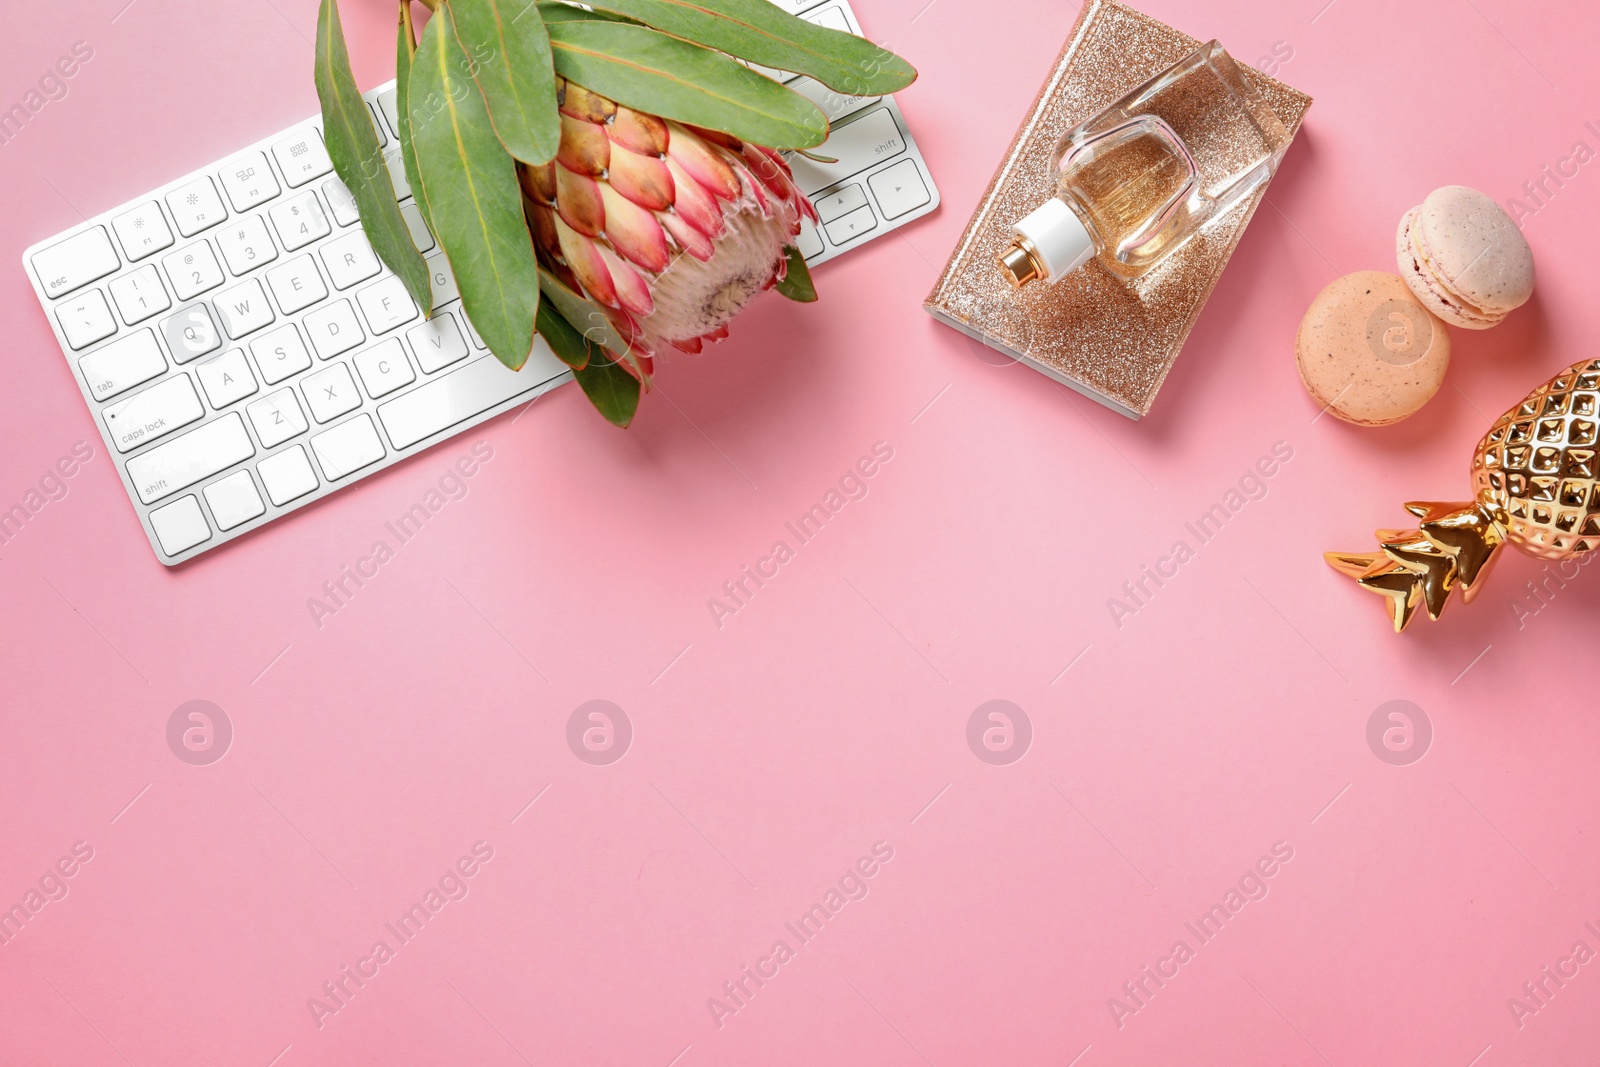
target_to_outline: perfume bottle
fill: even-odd
[[[1019,289],[1040,278],[1054,284],[1095,257],[1115,275],[1131,280],[1150,269],[1213,220],[1245,200],[1272,176],[1291,138],[1275,112],[1261,99],[1234,60],[1216,41],[1210,41],[1062,137],[1052,158],[1058,185],[1057,196],[1014,225],[1014,239],[997,260],[1006,278]]]

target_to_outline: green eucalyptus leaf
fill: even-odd
[[[619,364],[604,356],[590,362],[586,367],[573,370],[575,378],[593,405],[607,420],[620,427],[626,428],[631,422],[637,410],[641,392],[641,384]]]
[[[474,78],[483,95],[496,132],[511,156],[535,164],[543,164],[554,158],[560,140],[560,126],[550,40],[536,0],[450,0],[446,7],[460,41],[472,60]]]
[[[596,20],[582,19],[548,23],[557,73],[586,88],[632,108],[728,133],[740,139],[779,149],[813,147],[828,137],[828,119],[808,98],[753,71],[723,53],[643,26]]]
[[[540,286],[545,300],[554,305],[564,319],[575,328],[579,330],[595,351],[607,349],[611,358],[619,358],[627,361],[644,381],[649,382],[650,376],[627,340],[620,335],[596,306],[584,296],[568,287],[557,277],[541,267],[540,274]]]
[[[626,347],[626,342],[618,336],[599,309],[586,298],[568,287],[542,266],[539,271],[539,283],[544,299],[553,304],[560,315],[590,343],[617,351]]]
[[[849,32],[824,27],[787,13],[769,0],[588,0],[594,7],[637,20],[662,31],[771,68],[805,74],[839,92],[857,95],[879,95],[902,90],[916,79],[916,70],[901,57]]]
[[[553,308],[551,301],[545,300],[540,303],[536,319],[536,330],[557,357],[573,369],[580,369],[586,366],[597,356],[604,359],[602,347],[588,342],[582,333]]]
[[[337,0],[322,0],[318,21],[314,78],[322,110],[324,141],[335,170],[356,201],[362,227],[376,254],[402,281],[411,297],[426,313],[431,314],[432,296],[427,266],[400,211],[394,189],[369,110],[355,83],[340,22]]]
[[[396,83],[396,105],[397,127],[404,171],[416,205],[425,223],[432,231],[432,223],[418,169],[410,119],[409,91],[410,75],[416,49],[408,1],[402,5],[397,44]]]
[[[790,245],[784,249],[787,263],[787,272],[783,280],[777,284],[776,289],[783,296],[791,300],[804,303],[815,302],[818,297],[805,260],[798,247]]]
[[[578,7],[563,0],[537,0],[540,12],[547,26],[552,23],[578,21],[626,22],[635,24],[635,20],[627,19],[606,11]]]
[[[530,234],[527,229],[514,162],[497,137],[483,99],[472,80],[469,59],[454,31],[453,19],[435,16],[426,26],[410,72],[410,121],[420,175],[436,239],[446,254],[460,290],[463,309],[492,352],[508,367],[520,370],[531,352],[539,297],[538,272]]]

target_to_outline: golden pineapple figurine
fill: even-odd
[[[1366,588],[1386,597],[1396,633],[1403,631],[1421,606],[1437,620],[1457,586],[1468,603],[1480,590],[1503,546],[1508,543],[1536,557],[1556,562],[1600,548],[1600,443],[1600,359],[1577,363],[1539,387],[1517,406],[1503,414],[1478,444],[1472,469],[1476,500],[1465,503],[1411,502],[1405,509],[1421,521],[1418,529],[1377,531],[1380,553],[1326,553],[1328,564]]]

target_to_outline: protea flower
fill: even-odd
[[[788,164],[771,149],[627,108],[566,80],[557,79],[561,134],[556,159],[541,166],[518,165],[529,221],[541,263],[604,310],[618,334],[630,344],[645,370],[662,343],[690,353],[727,336],[727,323],[756,294],[781,282],[786,270],[785,248],[800,234],[803,217],[816,221],[815,208],[794,184]]]
[[[789,71],[851,96],[883,96],[910,85],[917,73],[905,60],[859,36],[809,22],[759,0],[583,0],[420,0],[431,12],[418,41],[411,0],[400,0],[393,122],[412,205],[449,262],[463,311],[488,349],[512,371],[527,365],[539,338],[567,367],[604,418],[628,426],[651,379],[653,356],[666,345],[690,352],[727,335],[727,321],[764,288],[805,303],[817,296],[795,242],[805,219],[818,218],[778,151],[815,149],[829,137],[829,118],[810,98],[759,70]],[[435,310],[432,273],[396,200],[389,160],[355,81],[335,0],[320,0],[315,74],[329,159],[359,206],[361,225],[375,251],[428,316]]]

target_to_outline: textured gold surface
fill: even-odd
[[[1467,503],[1408,502],[1406,509],[1422,521],[1418,530],[1377,531],[1381,553],[1326,553],[1325,558],[1334,569],[1387,598],[1394,629],[1400,633],[1423,605],[1431,618],[1438,618],[1458,586],[1469,603],[1481,588],[1503,544],[1509,543],[1538,558],[1557,561],[1579,556],[1600,546],[1600,360],[1578,362],[1533,391],[1524,401],[1501,416],[1479,443],[1471,466],[1477,500]]]
[[[931,313],[996,348],[1028,359],[1042,370],[1136,418],[1146,414],[1194,322],[1238,242],[1264,191],[1207,227],[1158,266],[1130,283],[1116,277],[1095,260],[1054,286],[1033,285],[1014,291],[996,265],[996,258],[1010,242],[1012,224],[1056,194],[1051,158],[1060,135],[1110,105],[1128,90],[1172,65],[1199,45],[1197,41],[1114,0],[1086,0],[1076,26],[925,306]],[[1312,98],[1251,69],[1252,82],[1293,135]]]

